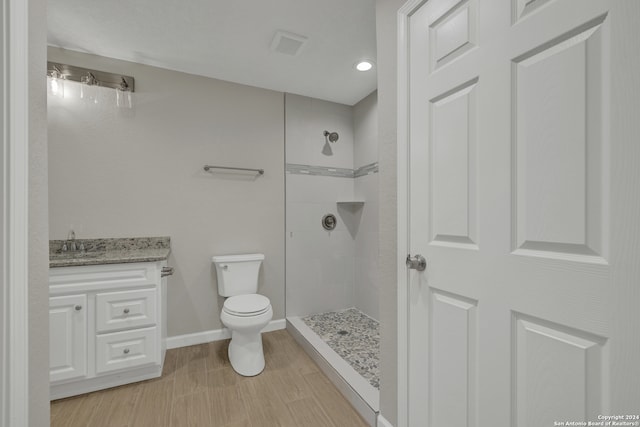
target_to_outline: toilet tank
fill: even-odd
[[[260,266],[264,258],[264,254],[242,254],[238,255],[229,255],[213,256],[212,261],[215,266],[217,274],[218,290],[219,295],[226,297],[240,295],[257,293],[258,285],[258,278]]]

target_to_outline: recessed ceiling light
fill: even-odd
[[[368,71],[372,69],[373,68],[373,64],[371,61],[367,60],[361,60],[363,61],[359,61],[355,66],[355,68],[359,71]]]

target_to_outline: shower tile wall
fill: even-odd
[[[372,318],[379,319],[378,231],[379,227],[378,216],[378,173],[370,173],[354,178],[354,194],[356,199],[365,200],[361,214],[358,232],[355,240],[354,293],[354,306]],[[353,107],[354,119],[354,168],[358,168],[378,162],[377,101],[377,92],[374,92]]]
[[[365,200],[358,233],[355,240],[354,293],[354,306],[372,318],[379,319],[378,262],[378,173],[355,178],[355,188],[356,198]]]
[[[354,260],[355,243],[337,212],[335,196],[351,198],[353,189],[349,186],[350,179],[330,177],[287,174],[287,193],[286,280],[287,316],[300,315],[341,309],[353,306]],[[335,230],[328,232],[321,227],[321,217],[327,213],[333,213],[338,219]]]
[[[355,243],[338,212],[336,200],[349,200],[353,198],[353,178],[335,177],[286,173],[286,292],[287,316],[299,316],[313,313],[337,310],[353,306],[354,268]],[[286,127],[285,132],[286,144],[286,163],[353,169],[353,142],[352,107],[301,96],[287,94],[285,104]],[[321,220],[326,213],[333,213],[338,219],[336,229],[330,232],[322,229]],[[324,130],[339,132],[339,141],[329,145],[332,155],[326,155]]]
[[[352,107],[322,100],[290,94],[286,94],[285,103],[286,133],[286,162],[288,163],[345,168],[353,169],[354,151],[353,120]],[[322,153],[325,143],[324,130],[339,133],[339,140],[335,143],[327,143],[333,153],[329,156]]]
[[[303,316],[315,313],[338,310],[355,306],[370,316],[377,319],[377,173],[355,178],[299,174],[299,168],[289,168],[293,171],[286,174],[286,316]],[[291,164],[353,169],[377,162],[377,140],[373,126],[378,120],[372,117],[375,112],[375,93],[353,107],[295,95],[286,94],[286,163]],[[338,220],[336,229],[330,232],[322,229],[321,220],[326,213],[335,214]],[[332,144],[325,143],[324,130],[339,132],[339,140]],[[336,201],[365,200],[365,205],[358,208],[351,206],[338,206]]]

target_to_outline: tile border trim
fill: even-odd
[[[287,174],[294,174],[318,176],[324,176],[346,178],[355,178],[379,172],[378,171],[378,162],[374,162],[360,167],[356,169],[330,167],[299,164],[287,163],[285,169]]]
[[[354,170],[354,177],[359,177],[369,175],[374,173],[378,173],[378,162],[375,162],[370,164],[362,166]]]

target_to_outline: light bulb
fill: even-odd
[[[356,69],[359,71],[368,71],[372,69],[373,68],[373,64],[369,61],[364,60],[359,62],[356,65]]]

